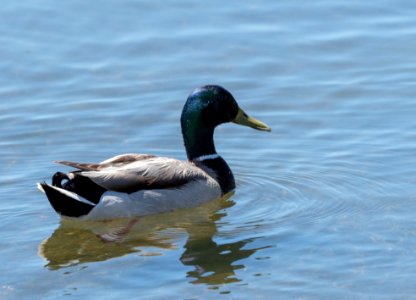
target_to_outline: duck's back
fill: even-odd
[[[67,198],[67,202],[78,201],[73,205],[78,206],[80,200],[90,204],[91,206],[87,213],[82,212],[79,216],[88,219],[106,219],[111,218],[137,216],[166,212],[180,208],[192,207],[221,196],[221,189],[215,177],[191,163],[169,158],[143,154],[123,154],[104,161],[98,164],[58,161],[58,163],[79,169],[68,174],[68,181],[63,184],[56,182],[54,186],[44,185],[44,189],[56,189],[52,192],[64,192],[65,196],[71,197],[70,192],[74,194],[71,200]],[[52,206],[58,207],[60,203],[53,203],[55,199],[50,199]],[[66,216],[65,211],[57,211]],[[66,205],[72,212],[73,210],[70,206]],[[63,201],[61,196],[58,201]]]

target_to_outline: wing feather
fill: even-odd
[[[133,163],[133,162],[146,160],[155,157],[154,155],[142,154],[122,154],[111,158],[104,161],[100,163],[83,163],[67,161],[63,161],[61,160],[55,161],[55,163],[73,167],[80,170],[87,171],[96,171],[111,167],[121,167]]]
[[[76,171],[71,173],[72,176],[83,176],[88,178],[105,189],[120,192],[132,193],[140,190],[149,189],[174,188],[181,186],[193,180],[201,179],[207,177],[205,172],[189,163],[174,159],[147,155],[138,155],[128,154],[114,157],[99,164],[77,163],[61,161],[59,163],[77,168],[82,171]]]

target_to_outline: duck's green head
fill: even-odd
[[[195,157],[215,153],[213,141],[213,134],[215,127],[223,123],[230,122],[251,127],[258,130],[265,131],[271,131],[270,127],[258,120],[249,116],[241,109],[232,95],[225,89],[219,86],[213,85],[207,85],[193,91],[188,98],[182,112],[181,121],[182,130],[189,159]]]

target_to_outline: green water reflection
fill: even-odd
[[[254,240],[250,239],[220,244],[214,240],[217,233],[217,222],[227,214],[223,210],[235,203],[228,196],[196,208],[160,215],[134,219],[123,219],[104,222],[82,222],[70,220],[62,220],[61,224],[48,239],[42,242],[39,248],[39,254],[47,260],[47,269],[55,270],[80,264],[103,261],[133,253],[142,252],[145,256],[161,255],[164,250],[177,249],[178,236],[186,232],[187,238],[180,261],[183,265],[192,266],[193,270],[187,272],[186,276],[191,283],[212,285],[240,281],[236,274],[236,270],[244,268],[243,262],[236,262],[249,257],[259,249],[249,249],[248,245]]]

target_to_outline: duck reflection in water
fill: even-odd
[[[206,228],[211,227],[212,235],[200,238],[189,237],[184,247],[186,249],[180,259],[183,264],[187,266],[194,266],[195,269],[187,273],[189,278],[194,278],[191,282],[196,284],[201,283],[213,285],[240,281],[235,275],[236,270],[244,268],[244,264],[233,264],[237,261],[249,257],[260,248],[252,249],[241,249],[254,240],[250,239],[224,244],[218,244],[212,240],[216,231],[215,223],[207,224]]]
[[[228,194],[222,198],[191,209],[181,210],[165,214],[132,219],[122,219],[104,222],[81,222],[63,219],[60,225],[48,239],[41,243],[39,251],[40,255],[48,261],[46,267],[53,270],[85,263],[102,261],[123,256],[130,253],[140,253],[147,256],[156,255],[161,255],[164,251],[177,248],[176,243],[185,231],[188,236],[187,241],[184,246],[185,250],[180,259],[185,266],[193,266],[194,270],[187,272],[188,277],[192,283],[217,284],[239,281],[234,271],[244,268],[244,264],[235,264],[236,261],[249,257],[259,249],[247,249],[247,245],[254,240],[250,239],[224,244],[218,244],[213,240],[217,232],[216,222],[226,215],[223,209],[234,205],[233,201],[229,199],[232,194]]]

